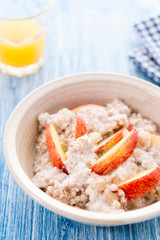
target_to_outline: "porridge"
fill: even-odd
[[[160,137],[158,134],[156,125],[151,121],[145,118],[139,113],[134,112],[133,109],[126,105],[122,100],[117,99],[105,106],[93,104],[82,105],[70,110],[66,108],[61,109],[56,114],[41,113],[38,118],[39,122],[39,133],[35,148],[36,155],[33,165],[34,175],[33,180],[34,184],[48,194],[48,195],[69,205],[92,211],[106,212],[113,211],[118,212],[131,210],[141,208],[160,200]]]

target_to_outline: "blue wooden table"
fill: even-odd
[[[48,34],[45,65],[37,74],[19,79],[0,74],[0,173],[0,239],[31,240],[49,239],[60,240],[60,239],[69,240],[89,239],[116,240],[129,239],[136,240],[160,239],[160,218],[155,219],[141,223],[123,226],[113,227],[98,227],[85,225],[67,219],[51,212],[36,203],[23,192],[13,179],[6,165],[2,145],[5,126],[10,114],[19,101],[31,91],[42,84],[64,75],[81,72],[99,71],[108,72],[118,72],[132,75],[140,77],[148,81],[153,81],[142,73],[129,62],[127,54],[130,49],[140,45],[140,41],[134,33],[132,28],[134,23],[152,16],[157,16],[160,12],[160,0],[118,0],[81,0],[77,1],[73,0],[56,0],[51,11],[51,20]]]

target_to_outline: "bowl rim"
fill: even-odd
[[[151,94],[155,96],[160,98],[160,91],[159,87],[151,83],[136,77],[118,73],[91,72],[87,73],[81,73],[69,75],[62,77],[56,79],[44,84],[32,91],[20,101],[11,114],[7,122],[4,134],[3,143],[4,153],[7,165],[12,175],[21,188],[33,199],[38,203],[44,207],[56,213],[73,220],[88,224],[105,226],[104,225],[112,226],[128,224],[133,223],[139,222],[150,219],[155,217],[160,216],[160,201],[146,207],[126,212],[114,213],[116,212],[106,213],[96,212],[85,210],[67,205],[49,196],[33,184],[30,178],[26,175],[21,166],[19,162],[16,150],[16,146],[14,142],[16,135],[16,131],[18,127],[18,124],[24,113],[34,101],[37,98],[44,95],[48,90],[57,88],[67,85],[77,78],[76,81],[81,82],[85,81],[87,76],[87,81],[93,81],[93,79],[104,78],[105,81],[120,81],[127,84],[142,88],[147,91]],[[110,77],[110,80],[105,79]]]

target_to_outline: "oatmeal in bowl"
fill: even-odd
[[[101,212],[122,212],[142,208],[147,206],[160,200],[160,137],[156,125],[150,120],[145,118],[120,99],[116,99],[103,105],[95,104],[87,104],[78,106],[72,109],[62,108],[57,113],[51,114],[46,112],[42,113],[38,116],[39,125],[38,126],[39,132],[36,143],[35,150],[35,157],[33,165],[34,172],[33,183],[51,197],[69,205],[87,210]]]
[[[138,222],[150,219],[160,215],[159,186],[159,152],[160,147],[159,143],[160,123],[159,112],[160,92],[158,87],[154,85],[135,77],[120,74],[98,73],[84,73],[65,77],[50,82],[36,89],[20,102],[11,115],[6,126],[4,137],[4,151],[7,164],[13,176],[22,189],[33,199],[41,205],[53,212],[70,219],[84,223],[104,226],[109,225],[120,225]]]

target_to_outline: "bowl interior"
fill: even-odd
[[[128,104],[144,116],[151,119],[160,127],[160,119],[158,113],[160,98],[160,94],[155,86],[126,76],[110,74],[83,74],[67,77],[58,81],[54,81],[41,87],[33,92],[21,102],[13,113],[8,123],[8,132],[14,136],[15,144],[11,143],[13,148],[15,148],[19,163],[26,175],[31,179],[33,175],[33,167],[32,167],[34,156],[34,147],[38,131],[38,122],[37,117],[42,112],[56,113],[60,108],[66,107],[70,109],[78,105],[89,103],[95,103],[104,105],[115,98],[121,98]]]

